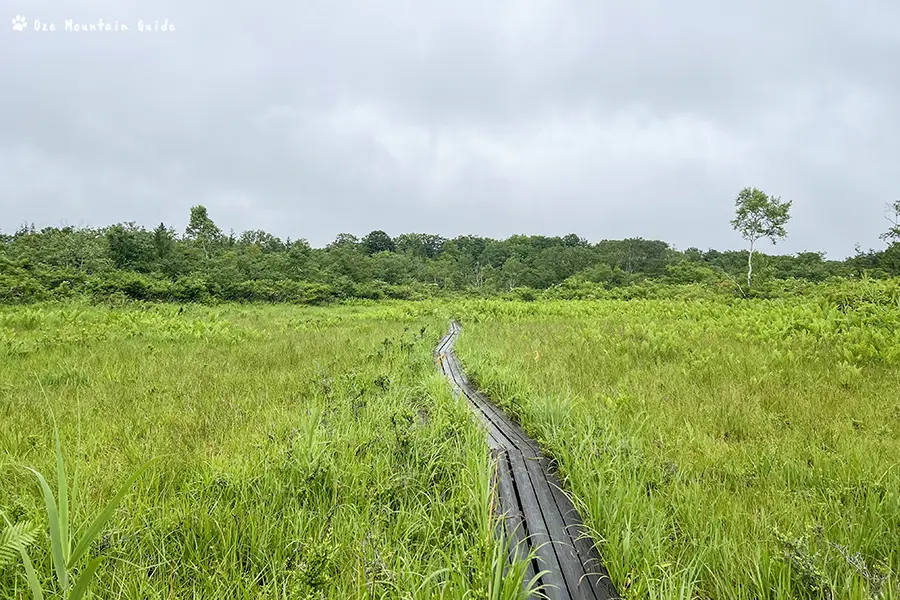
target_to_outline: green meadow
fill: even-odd
[[[498,580],[504,560],[490,521],[490,464],[481,435],[464,404],[455,401],[432,363],[432,349],[448,321],[429,307],[410,305],[329,308],[143,305],[115,308],[68,305],[0,308],[0,509],[10,523],[29,523],[36,533],[28,551],[46,593],[58,590],[51,554],[46,511],[36,477],[24,468],[29,465],[44,475],[56,492],[55,419],[70,481],[77,470],[78,490],[70,511],[73,528],[86,523],[112,497],[121,482],[150,458],[157,457],[126,495],[85,558],[104,556],[90,590],[99,598],[504,598],[520,587],[513,576]],[[0,565],[0,598],[31,597],[18,555]]]
[[[738,599],[771,598],[896,598],[900,590],[900,356],[900,303],[860,289],[839,303],[827,298],[737,302],[659,300],[469,304],[461,314],[465,328],[457,348],[471,377],[492,399],[513,414],[557,461],[569,487],[577,497],[619,591],[629,598]]]
[[[781,299],[485,300],[381,301],[318,307],[253,304],[48,303],[0,309],[0,532],[17,528],[45,597],[61,597],[47,510],[34,467],[59,499],[54,431],[58,429],[70,493],[68,520],[75,541],[128,477],[151,459],[71,571],[74,579],[101,557],[85,598],[517,598],[522,569],[508,569],[492,516],[491,459],[479,425],[433,366],[432,350],[454,316],[464,325],[457,351],[471,379],[521,423],[557,462],[562,476],[591,530],[618,590],[627,598],[696,599],[897,598],[900,556],[900,303],[874,285],[839,297],[817,295]],[[20,554],[0,551],[0,599],[33,598]]]

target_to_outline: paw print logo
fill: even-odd
[[[27,22],[24,16],[17,15],[16,17],[12,19],[12,26],[13,30],[18,31],[24,31],[27,25]]]

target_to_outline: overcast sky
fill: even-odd
[[[855,243],[880,249],[885,204],[900,197],[900,3],[895,0],[758,0],[740,3],[717,0],[451,1],[273,0],[253,3],[225,0],[0,0],[0,230],[10,232],[23,222],[98,226],[132,220],[150,227],[162,221],[184,230],[190,205],[203,203],[223,230],[259,229],[324,245],[342,231],[361,235],[378,228],[394,235],[410,231],[504,237],[515,233],[557,235],[575,232],[593,241],[637,236],[667,240],[678,248],[734,248],[743,245],[729,225],[739,189],[751,185],[795,202],[788,238],[776,251],[825,250],[832,259],[852,254]],[[88,25],[102,19],[121,31],[66,32],[66,20]],[[174,24],[175,31],[138,32],[138,19]],[[35,21],[55,25],[56,31],[35,31]],[[12,28],[17,14],[26,20],[24,32]]]

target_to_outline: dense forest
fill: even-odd
[[[150,230],[131,222],[100,228],[50,227],[38,230],[28,225],[11,234],[0,234],[0,302],[17,303],[82,295],[150,300],[201,301],[215,299],[230,301],[284,301],[315,304],[345,298],[409,298],[456,293],[486,295],[511,294],[528,298],[540,293],[574,297],[619,290],[626,295],[657,286],[700,285],[725,293],[765,295],[789,286],[843,278],[882,278],[900,275],[900,239],[886,235],[886,249],[861,251],[844,260],[826,260],[822,253],[806,252],[793,255],[754,254],[754,290],[743,290],[738,283],[747,267],[748,251],[687,249],[679,252],[664,241],[637,238],[591,242],[575,234],[558,237],[516,235],[502,241],[470,235],[447,239],[437,235],[412,233],[393,237],[375,230],[361,238],[343,233],[324,248],[313,248],[304,239],[284,240],[260,230],[225,234],[201,205],[190,209],[189,223],[182,234],[164,223]]]

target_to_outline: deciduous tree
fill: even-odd
[[[880,239],[889,243],[896,243],[900,242],[900,200],[896,200],[892,205],[888,205],[885,217],[891,225],[890,229],[886,232],[880,235]]]
[[[773,244],[787,236],[785,227],[790,218],[790,209],[793,201],[784,202],[778,197],[771,196],[756,188],[748,188],[741,190],[736,199],[736,216],[731,222],[732,226],[750,244],[748,259],[747,283],[748,291],[751,285],[753,269],[752,260],[756,243],[763,238],[769,238]]]
[[[377,253],[386,251],[391,252],[395,251],[395,243],[389,235],[383,231],[376,230],[363,237],[362,244],[368,254],[372,255]]]
[[[205,206],[198,205],[191,207],[189,223],[185,231],[185,239],[196,242],[204,252],[204,256],[209,257],[210,246],[215,243],[221,240],[223,236],[221,229],[212,221]]]

